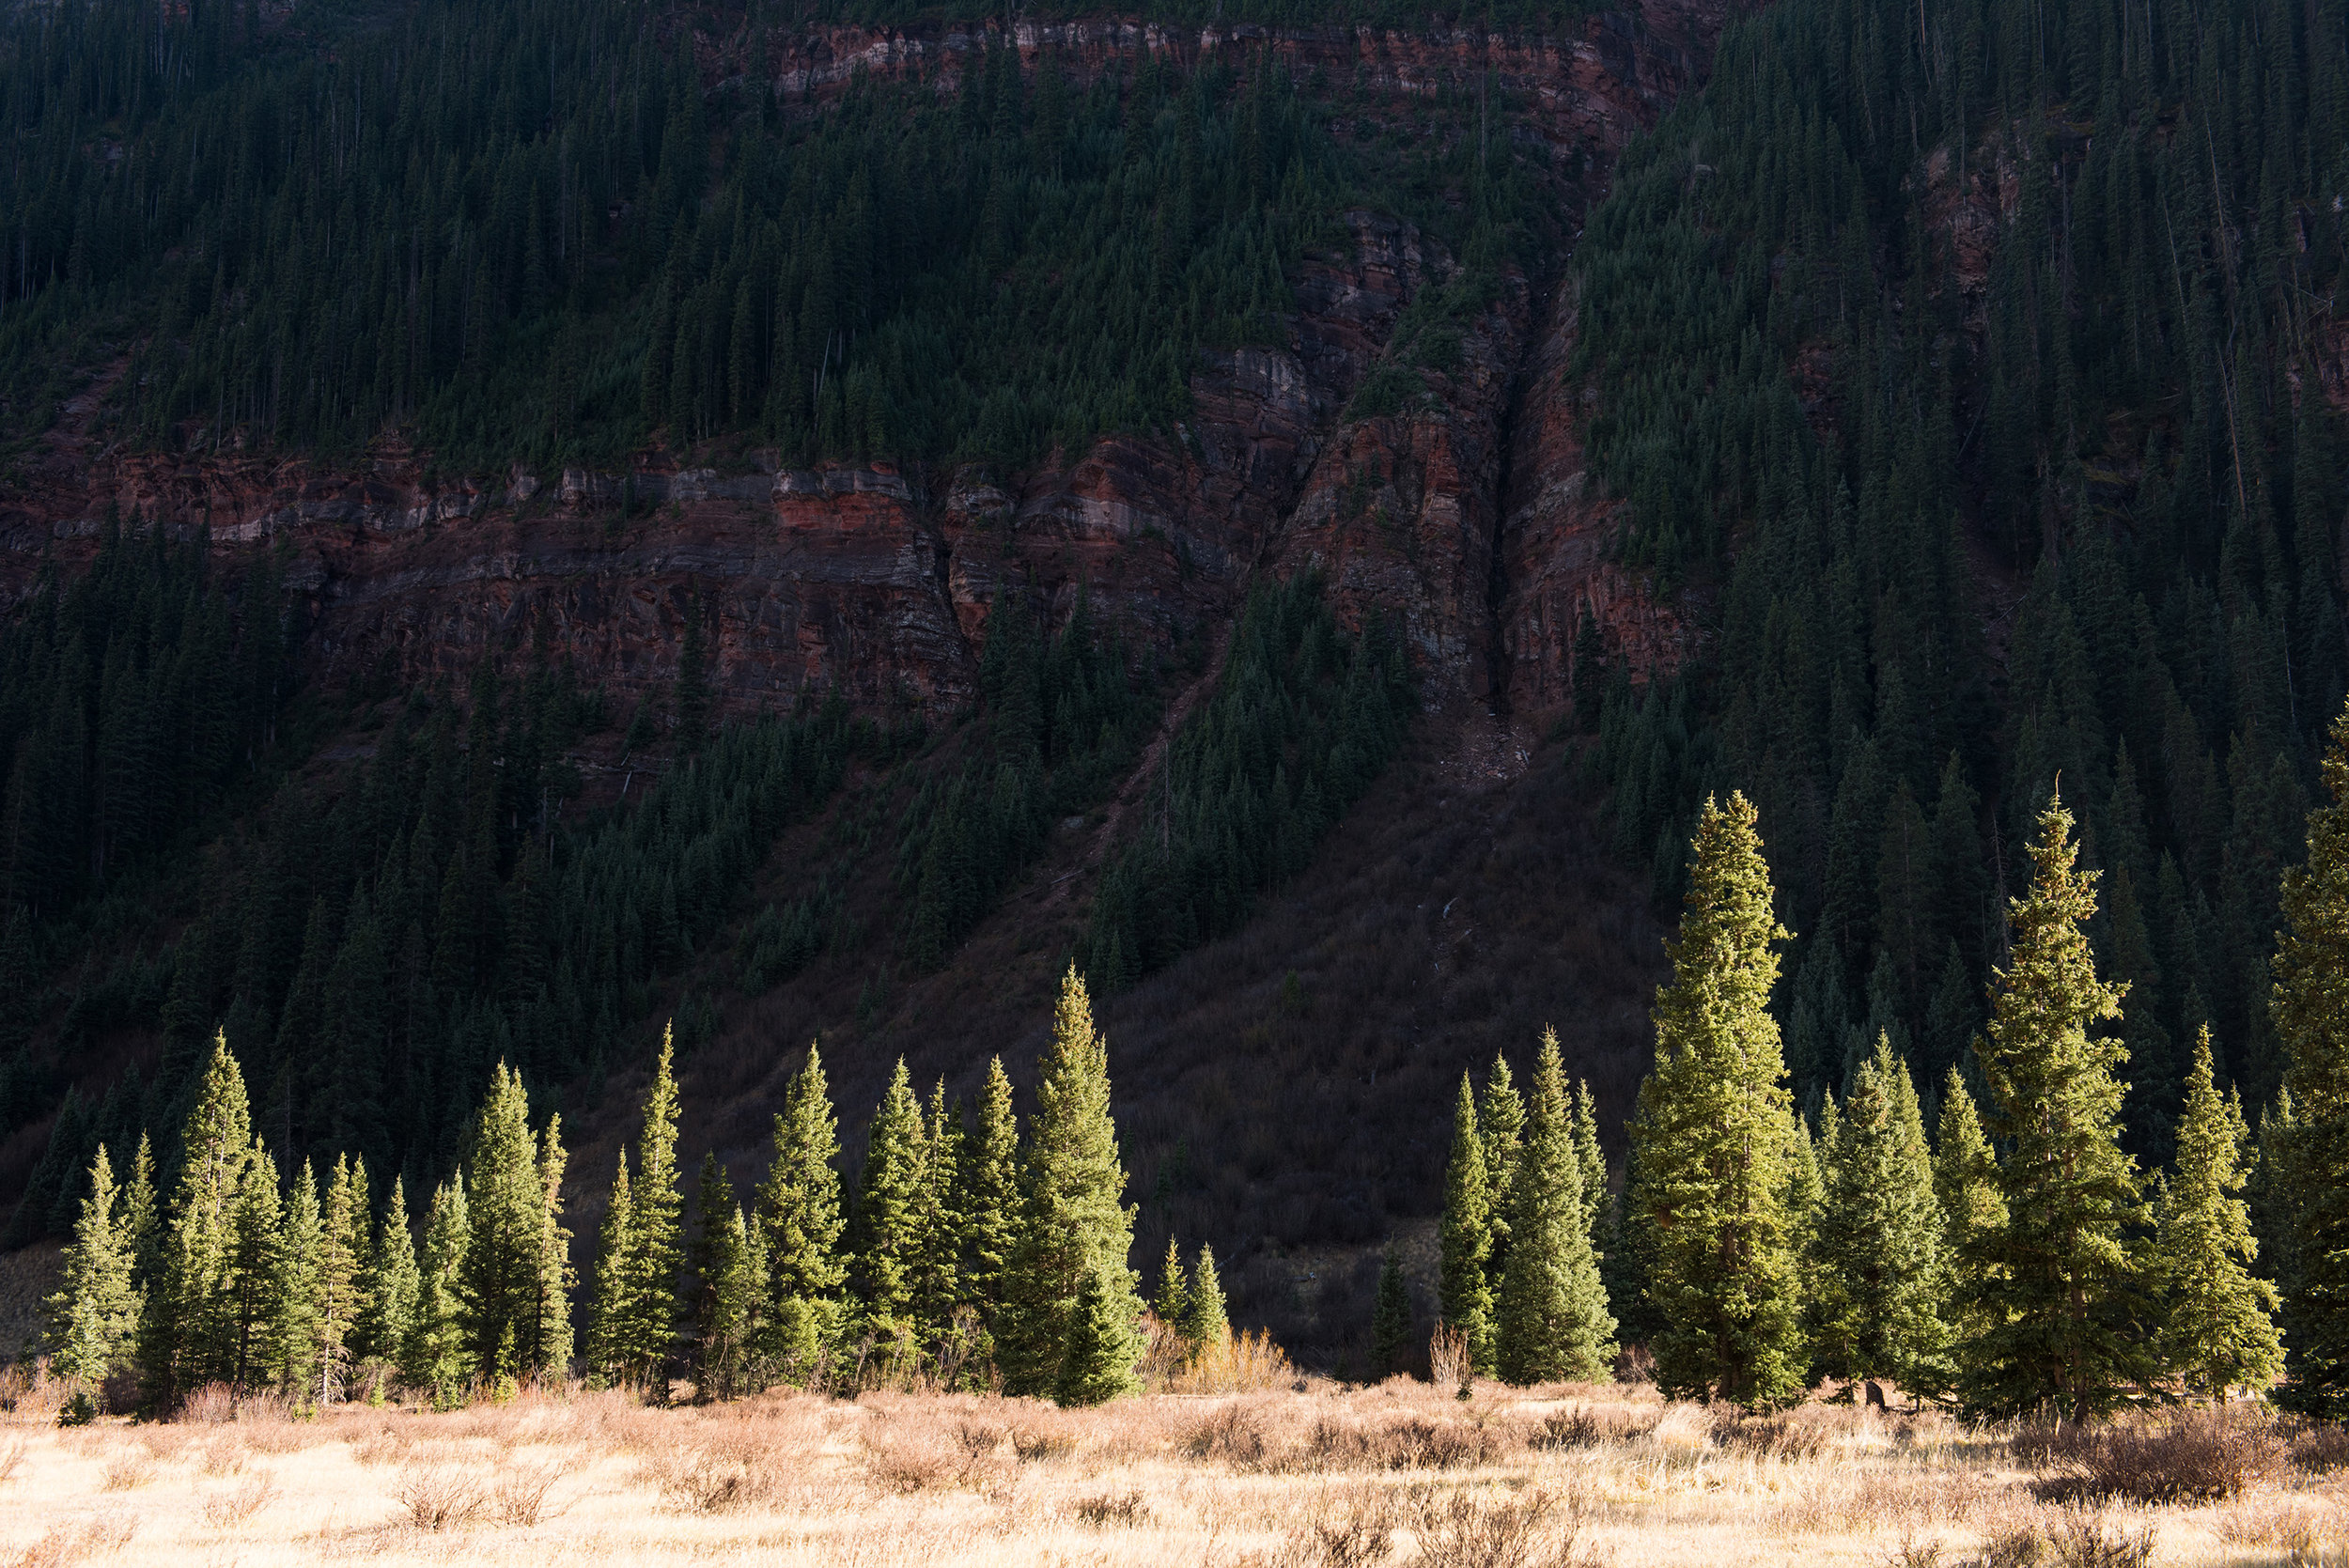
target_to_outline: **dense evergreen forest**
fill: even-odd
[[[2206,1021],[2221,1043],[2220,1074],[2263,1104],[2279,1074],[2265,1002],[2279,867],[2296,860],[2318,741],[2349,676],[2341,608],[2341,446],[2321,380],[2341,264],[2348,70],[2341,7],[1974,3],[1903,12],[1840,0],[1787,0],[1728,30],[1708,85],[1627,152],[1581,243],[1582,367],[1601,392],[1590,455],[1623,511],[1622,556],[1718,604],[1718,642],[1699,668],[1640,691],[1617,670],[1596,749],[1626,852],[1654,856],[1663,898],[1673,898],[1692,803],[1707,786],[1741,786],[1757,803],[1797,945],[1790,965],[1789,1063],[1804,1097],[1841,1084],[1887,1031],[1930,1094],[1983,1020],[1983,981],[2006,949],[1999,892],[2015,884],[2031,819],[2059,776],[2108,886],[2095,935],[2109,973],[2124,980],[2131,1148],[2166,1157],[2191,1040]]]

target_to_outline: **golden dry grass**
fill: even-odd
[[[2232,1417],[2225,1429],[2252,1434],[2231,1496],[2155,1506],[2079,1498],[2080,1455],[2033,1434],[1968,1431],[1939,1416],[1813,1405],[1768,1421],[1736,1422],[1633,1389],[1555,1387],[1517,1392],[1479,1384],[1471,1400],[1402,1379],[1377,1388],[1136,1398],[1093,1413],[978,1396],[874,1392],[851,1402],[780,1394],[711,1408],[649,1409],[614,1393],[537,1394],[447,1415],[356,1405],[306,1421],[263,1406],[220,1422],[54,1428],[39,1397],[21,1397],[0,1430],[0,1568],[108,1562],[264,1566],[351,1558],[394,1562],[1177,1565],[1226,1568],[1659,1568],[1688,1564],[1861,1564],[1923,1568],[2349,1563],[2349,1479],[2336,1443],[2263,1430],[2257,1415]]]

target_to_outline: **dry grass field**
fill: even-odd
[[[534,1395],[447,1415],[349,1405],[314,1420],[249,1405],[233,1420],[57,1429],[39,1389],[19,1389],[0,1424],[0,1568],[112,1562],[253,1567],[325,1560],[591,1563],[1261,1565],[1265,1568],[1557,1568],[1794,1563],[2077,1568],[2349,1562],[2349,1443],[2338,1430],[2295,1431],[2256,1413],[2128,1423],[2084,1442],[2033,1432],[1968,1432],[1940,1416],[1815,1405],[1770,1420],[1731,1423],[1635,1389],[1561,1387],[1517,1391],[1480,1386],[1470,1400],[1400,1379],[1367,1390],[1311,1383],[1298,1390],[1209,1397],[1147,1396],[1088,1413],[972,1396],[877,1392],[850,1401],[783,1394],[715,1407],[652,1409],[616,1394]]]

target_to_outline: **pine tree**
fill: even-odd
[[[921,1341],[935,1344],[954,1333],[957,1310],[962,1307],[961,1257],[966,1249],[966,1203],[959,1185],[965,1161],[963,1126],[959,1110],[947,1104],[942,1079],[934,1085],[924,1129],[924,1163],[911,1211],[916,1242],[913,1269],[909,1279],[911,1317]]]
[[[1478,1112],[1478,1126],[1487,1182],[1487,1222],[1490,1237],[1486,1265],[1487,1286],[1496,1292],[1505,1272],[1511,1219],[1514,1213],[1515,1177],[1520,1157],[1525,1110],[1505,1058],[1497,1054]],[[1478,1371],[1489,1373],[1493,1368],[1480,1361]]]
[[[1571,1139],[1580,1168],[1584,1229],[1595,1252],[1603,1250],[1603,1227],[1609,1208],[1606,1161],[1599,1142],[1595,1097],[1586,1079],[1577,1081],[1572,1110]]]
[[[1888,1378],[1906,1389],[1939,1389],[1947,1380],[1948,1330],[1938,1312],[1944,1285],[1941,1248],[1944,1225],[1920,1106],[1906,1066],[1880,1032],[1875,1051],[1857,1070],[1829,1141],[1823,1133],[1823,1201],[1808,1250],[1814,1358],[1828,1374],[1854,1381]]]
[[[1190,1280],[1187,1313],[1180,1328],[1187,1343],[1200,1350],[1218,1350],[1226,1343],[1230,1334],[1226,1305],[1211,1247],[1203,1244]]]
[[[630,1259],[636,1249],[628,1151],[623,1147],[616,1156],[615,1175],[599,1234],[593,1288],[589,1302],[585,1355],[590,1377],[602,1386],[623,1385],[629,1377],[629,1347],[631,1320],[630,1295],[633,1283]]]
[[[2291,1098],[2292,1260],[2299,1281],[2284,1302],[2292,1377],[2276,1397],[2291,1408],[2328,1421],[2349,1416],[2349,710],[2333,722],[2322,770],[2330,800],[2308,817],[2306,863],[2284,874],[2281,897],[2283,922],[2273,963],[2272,1018],[2285,1055],[2284,1087]]]
[[[2158,1192],[2155,1271],[2163,1286],[2160,1344],[2163,1362],[2199,1397],[2223,1401],[2234,1388],[2265,1389],[2280,1376],[2284,1356],[2272,1314],[2279,1304],[2276,1289],[2248,1270],[2260,1249],[2249,1225],[2248,1207],[2241,1196],[2254,1154],[2237,1095],[2220,1096],[2213,1081],[2209,1030],[2205,1025],[2199,1033],[2188,1076],[2173,1170]]]
[[[340,1401],[367,1306],[365,1296],[371,1269],[368,1238],[369,1203],[365,1164],[338,1155],[330,1175],[324,1213],[316,1353],[319,1379],[316,1395],[321,1406]]]
[[[978,1312],[982,1322],[991,1328],[1002,1299],[1003,1274],[1017,1236],[1019,1212],[1019,1156],[1011,1084],[999,1057],[991,1059],[979,1100],[977,1125],[964,1145],[964,1167],[960,1181],[965,1215],[966,1251],[964,1265],[965,1293]]]
[[[95,1155],[73,1238],[64,1250],[62,1289],[48,1298],[49,1317],[48,1341],[54,1374],[98,1387],[131,1359],[142,1302],[132,1276],[135,1248],[124,1189],[117,1188],[105,1146],[101,1143]]]
[[[462,1275],[471,1246],[470,1206],[461,1172],[450,1177],[435,1192],[428,1210],[419,1270],[417,1304],[401,1358],[400,1373],[407,1385],[429,1392],[436,1405],[446,1408],[458,1402],[476,1370],[466,1329]]]
[[[168,1416],[198,1385],[224,1376],[225,1349],[218,1339],[228,1279],[232,1219],[252,1150],[248,1100],[241,1074],[223,1033],[217,1034],[181,1134],[182,1158],[157,1276],[147,1292],[138,1338],[143,1408],[150,1415]]]
[[[769,1351],[790,1375],[806,1376],[833,1343],[841,1327],[846,1266],[839,1253],[843,1226],[838,1181],[836,1124],[817,1049],[811,1044],[806,1061],[787,1089],[784,1110],[774,1118],[772,1164],[758,1192],[757,1221],[768,1267],[766,1329]]]
[[[870,1330],[883,1338],[914,1331],[912,1313],[913,1277],[918,1268],[923,1239],[918,1206],[928,1163],[922,1117],[903,1058],[899,1059],[872,1119],[851,1235],[859,1298]]]
[[[2093,873],[2077,870],[2071,816],[2052,796],[2030,844],[2032,884],[2010,905],[2012,960],[2000,972],[1987,1035],[1977,1052],[1992,1111],[1987,1131],[2002,1151],[1998,1183],[2007,1214],[2004,1228],[1978,1240],[1968,1264],[1986,1293],[1971,1302],[1986,1321],[1960,1348],[1960,1392],[1968,1408],[2010,1415],[2050,1405],[2076,1420],[2108,1407],[2127,1387],[2141,1387],[2157,1369],[2146,1348],[2152,1327],[2129,1232],[2149,1220],[2133,1163],[2119,1143],[2125,1049],[2117,1040],[2092,1037],[2090,1026],[2118,1017],[2122,989],[2098,981],[2084,926],[2094,911]]]
[[[1440,1232],[1440,1305],[1444,1322],[1466,1337],[1474,1364],[1489,1369],[1493,1336],[1492,1297],[1486,1265],[1491,1246],[1489,1182],[1483,1156],[1475,1101],[1468,1075],[1464,1072],[1455,1104],[1452,1151],[1447,1168]]]
[[[522,1364],[534,1374],[552,1372],[559,1375],[568,1368],[573,1353],[571,1296],[577,1281],[568,1262],[571,1234],[562,1223],[563,1204],[561,1195],[568,1157],[561,1141],[561,1117],[551,1115],[538,1141],[536,1173],[539,1205],[537,1245],[534,1314],[528,1324],[518,1326],[516,1334],[522,1346]]]
[[[1405,1370],[1412,1345],[1412,1316],[1408,1289],[1394,1246],[1391,1241],[1384,1254],[1376,1294],[1372,1327],[1372,1362],[1375,1378],[1383,1379]]]
[[[215,1304],[210,1341],[216,1348],[215,1369],[239,1395],[263,1386],[277,1372],[281,1295],[285,1281],[283,1204],[275,1164],[257,1140],[249,1152],[229,1217],[226,1276]]]
[[[415,1324],[421,1282],[416,1252],[406,1209],[403,1180],[397,1175],[372,1245],[359,1295],[360,1304],[352,1348],[354,1359],[400,1361]]]
[[[148,1133],[141,1130],[129,1179],[122,1186],[119,1196],[121,1231],[132,1255],[134,1282],[143,1296],[151,1286],[163,1238],[158,1209],[154,1163]]]
[[[1664,1326],[1652,1343],[1658,1382],[1673,1397],[1716,1399],[1748,1407],[1778,1405],[1800,1392],[1806,1374],[1794,1268],[1799,1217],[1788,1212],[1803,1150],[1787,1090],[1778,1027],[1767,1007],[1780,966],[1775,945],[1788,936],[1776,920],[1752,806],[1735,793],[1725,807],[1708,797],[1692,837],[1683,924],[1668,950],[1674,972],[1657,996],[1657,1063],[1641,1088],[1633,1129],[1643,1222],[1653,1234],[1648,1295]]]
[[[1996,1298],[1995,1276],[1986,1263],[1994,1238],[2004,1232],[2007,1218],[1995,1157],[1962,1075],[1953,1066],[1947,1077],[1936,1138],[1933,1176],[1935,1193],[1943,1226],[1940,1255],[1946,1289],[1945,1309],[1955,1345],[1969,1343],[1983,1332],[1994,1315],[1989,1309]],[[1938,1395],[1945,1389],[1919,1390]]]
[[[1125,1181],[1111,1114],[1106,1043],[1096,1031],[1085,986],[1072,965],[1063,982],[1055,1017],[1053,1040],[1038,1089],[1024,1171],[1025,1206],[996,1334],[1005,1392],[1061,1395],[1075,1389],[1087,1404],[1130,1388],[1140,1346],[1136,1325],[1142,1309],[1128,1262],[1134,1214],[1120,1202]]]
[[[744,1389],[750,1346],[755,1339],[765,1282],[764,1258],[757,1250],[755,1228],[748,1228],[729,1177],[714,1150],[706,1155],[697,1181],[694,1203],[696,1228],[688,1265],[696,1283],[692,1298],[692,1373],[698,1400],[729,1399]]]
[[[272,1334],[276,1383],[296,1402],[317,1398],[329,1373],[323,1359],[327,1237],[318,1188],[311,1167],[305,1159],[298,1172],[286,1201],[277,1249],[278,1275],[274,1289],[276,1316]]]
[[[1596,1380],[1608,1375],[1614,1350],[1613,1328],[1593,1250],[1582,1192],[1583,1161],[1574,1141],[1573,1114],[1554,1030],[1545,1029],[1532,1083],[1521,1152],[1517,1166],[1508,1263],[1494,1301],[1498,1370],[1504,1379],[1519,1385],[1556,1380]]]

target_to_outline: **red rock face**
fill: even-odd
[[[1402,222],[1356,210],[1344,243],[1304,263],[1286,344],[1205,355],[1191,380],[1195,415],[1172,440],[1114,437],[1022,474],[861,470],[717,472],[646,456],[632,471],[432,477],[417,455],[388,448],[350,468],[235,451],[193,456],[96,448],[91,416],[120,365],[100,375],[27,462],[0,477],[0,586],[24,592],[44,550],[86,555],[110,511],[190,530],[206,524],[229,568],[263,545],[283,551],[314,625],[313,671],[331,682],[371,672],[461,678],[486,652],[526,646],[535,629],[621,700],[669,682],[688,604],[709,610],[721,697],[738,709],[787,701],[802,688],[837,689],[867,706],[969,704],[989,607],[1004,584],[1035,584],[1060,613],[1084,590],[1102,618],[1143,642],[1227,618],[1252,572],[1325,568],[1349,621],[1382,612],[1400,618],[1433,696],[1551,709],[1563,703],[1577,606],[1589,601],[1635,670],[1668,668],[1688,642],[1681,621],[1607,559],[1612,514],[1582,479],[1579,393],[1563,379],[1575,325],[1570,295],[1512,275],[1405,413],[1348,422],[1342,411],[1417,292],[1454,274],[1454,260]],[[1568,38],[1228,27],[1178,36],[1116,19],[1017,28],[1023,58],[1046,49],[1080,76],[1125,67],[1144,49],[1184,59],[1271,48],[1299,75],[1361,83],[1377,97],[1468,89],[1486,71],[1529,111],[1517,132],[1548,142],[1562,233],[1600,189],[1615,150],[1694,82],[1726,9],[1719,0],[1658,0],[1637,15],[1594,15]],[[823,28],[780,40],[762,63],[708,55],[712,77],[759,70],[793,103],[841,92],[856,70],[928,78],[949,91],[978,39],[953,30]]]

